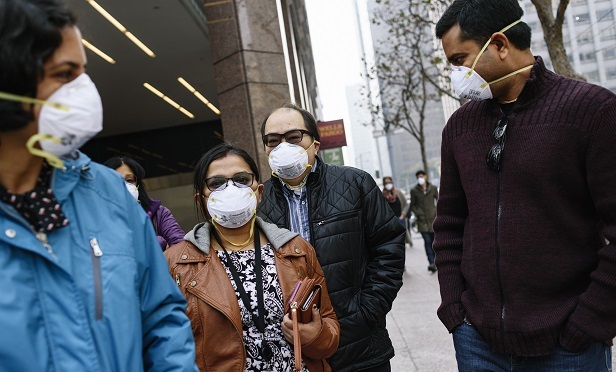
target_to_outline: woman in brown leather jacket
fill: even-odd
[[[293,339],[294,332],[300,332],[302,371],[331,371],[326,359],[336,351],[339,340],[339,325],[328,295],[323,273],[312,246],[296,234],[263,221],[255,216],[264,186],[259,183],[258,169],[253,159],[243,150],[226,143],[217,146],[202,156],[195,168],[194,188],[196,208],[208,222],[200,223],[179,243],[165,251],[171,274],[188,301],[187,314],[191,320],[196,345],[197,363],[201,370],[222,371],[260,371],[265,370],[288,371],[295,369]],[[313,278],[321,287],[321,308],[312,308],[312,322],[298,325],[297,331],[285,310],[297,282],[305,278]]]

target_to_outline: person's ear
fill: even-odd
[[[314,146],[315,156],[318,155],[318,151],[320,147],[320,142],[315,140],[314,142]]]
[[[492,35],[492,39],[491,44],[496,45],[496,51],[500,59],[502,60],[506,59],[510,50],[511,44],[507,37],[502,33],[499,32]]]
[[[257,203],[258,205],[261,201],[263,196],[264,187],[264,184],[259,184],[256,191]]]

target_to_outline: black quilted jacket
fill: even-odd
[[[311,231],[311,240],[323,269],[332,302],[341,327],[341,336],[338,351],[328,360],[334,371],[355,371],[385,363],[394,356],[394,350],[386,328],[385,319],[402,284],[405,257],[404,240],[404,231],[370,174],[354,168],[328,165],[319,160],[317,171],[309,174],[308,185],[309,218]],[[273,178],[265,183],[264,197],[257,210],[260,217],[281,227],[290,228],[288,206],[279,180]]]

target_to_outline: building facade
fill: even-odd
[[[600,85],[616,93],[616,0],[571,0],[565,14],[565,19],[563,25],[563,41],[568,57],[576,71],[584,76],[589,82]],[[535,8],[530,0],[521,0],[524,11],[523,19],[532,29],[532,42],[531,49],[533,54],[542,56],[548,68],[553,70],[552,63],[549,56],[546,44],[543,37],[543,31]]]
[[[103,132],[83,147],[83,151],[96,161],[101,162],[112,156],[125,155],[135,158],[146,169],[146,184],[152,197],[161,199],[172,211],[184,229],[192,228],[195,222],[192,185],[192,168],[199,156],[215,145],[225,140],[238,144],[254,157],[260,169],[263,181],[269,178],[270,171],[260,132],[261,122],[269,111],[287,101],[293,101],[318,114],[319,102],[313,58],[304,0],[247,1],[243,0],[182,0],[174,1],[152,0],[98,0],[96,6],[82,0],[67,0],[68,5],[77,15],[82,36],[110,58],[105,58],[87,48],[88,72],[101,93],[105,112]]]

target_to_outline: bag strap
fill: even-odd
[[[293,323],[293,329],[294,333],[293,337],[294,349],[295,367],[295,371],[301,371],[302,367],[301,347],[301,343],[299,331],[299,320],[298,322],[299,315],[297,309],[298,305],[296,301],[291,307],[291,312]]]

